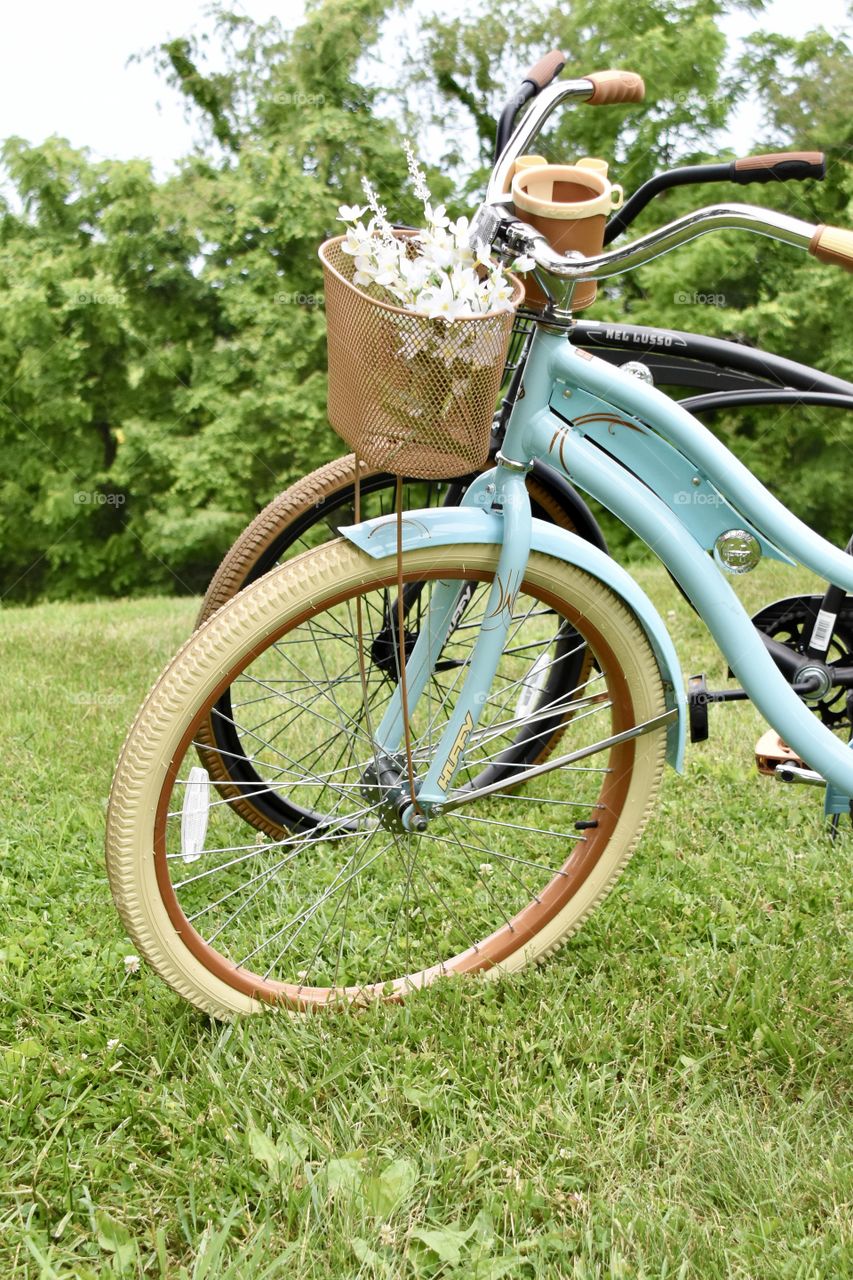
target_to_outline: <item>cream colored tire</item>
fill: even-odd
[[[169,985],[199,1008],[220,1018],[259,1010],[265,1001],[300,1009],[325,1001],[286,993],[278,986],[229,972],[215,951],[187,945],[190,931],[165,904],[156,856],[158,812],[169,808],[166,787],[174,759],[189,750],[193,732],[219,691],[236,677],[249,657],[331,601],[395,580],[396,560],[374,561],[341,539],[292,560],[241,592],[192,636],[160,677],[138,714],[119,757],[109,804],[107,826],[107,867],[114,900],[137,950]],[[476,956],[449,961],[445,972],[515,972],[555,951],[609,892],[633,851],[655,803],[664,761],[666,731],[661,727],[613,750],[601,795],[608,799],[600,828],[587,834],[577,872],[560,872],[559,894],[537,928],[536,905],[525,907],[524,943],[517,946],[506,932],[484,939]],[[579,626],[605,670],[620,729],[647,720],[665,709],[658,663],[636,618],[606,585],[574,567],[533,552],[523,587]],[[404,557],[405,572],[417,576],[491,579],[499,553],[494,546],[472,545],[410,551]],[[424,968],[422,986],[436,975]]]

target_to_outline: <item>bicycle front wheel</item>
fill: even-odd
[[[665,702],[657,663],[639,623],[606,585],[573,567],[542,554],[531,555],[494,685],[463,756],[451,800],[526,734],[560,738],[561,751],[593,750],[580,765],[561,767],[518,788],[480,798],[433,820],[422,834],[403,833],[395,821],[391,784],[376,785],[373,733],[398,682],[393,660],[360,661],[356,619],[361,613],[364,654],[384,628],[396,586],[396,559],[375,561],[339,540],[308,553],[242,592],[190,639],[158,682],[138,716],[120,757],[109,808],[107,857],[111,887],[123,919],[141,954],[189,1001],[218,1016],[258,1009],[265,1001],[297,1009],[404,996],[446,974],[513,972],[555,950],[605,896],[630,855],[654,803],[664,759],[665,729],[611,746],[597,744],[662,712]],[[497,548],[477,545],[412,551],[404,555],[404,579],[417,584],[424,609],[437,582],[455,578],[475,587],[462,626],[452,633],[412,721],[415,771],[423,775],[465,676],[497,563]],[[212,782],[195,755],[197,727],[209,720],[225,687],[231,688],[232,728],[253,760],[256,787],[283,796],[301,818],[275,841],[247,828],[233,808],[230,785]],[[578,686],[557,688],[549,705],[542,706],[543,673],[570,659],[574,645],[587,646],[596,663]]]

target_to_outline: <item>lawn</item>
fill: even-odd
[[[403,1006],[299,1019],[271,1015],[223,1026],[196,1014],[149,972],[126,970],[130,947],[112,908],[103,867],[103,822],[112,766],[138,700],[193,623],[197,601],[145,600],[93,605],[49,605],[0,613],[2,721],[9,745],[2,787],[2,1158],[0,1274],[13,1277],[403,1277],[769,1278],[853,1275],[849,945],[851,912],[849,823],[834,847],[824,833],[820,793],[760,779],[751,760],[762,722],[748,705],[711,708],[711,742],[690,748],[686,776],[667,775],[659,810],[617,891],[549,965],[509,981],[442,983]],[[672,629],[686,673],[704,669],[718,683],[725,666],[661,570],[646,566],[637,573]],[[772,564],[760,568],[741,588],[752,608],[806,581]]]

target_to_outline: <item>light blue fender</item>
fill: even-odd
[[[667,708],[678,708],[678,716],[668,727],[667,760],[679,772],[683,772],[687,717],[683,677],[674,646],[663,622],[650,600],[633,579],[612,559],[596,547],[572,533],[535,518],[532,523],[531,548],[573,565],[605,583],[631,611],[646,634],[657,660],[665,693]],[[435,546],[468,543],[501,543],[503,538],[503,518],[497,514],[468,506],[406,511],[402,521],[404,551],[428,545]],[[376,560],[395,555],[397,548],[397,517],[393,515],[342,528],[340,532],[350,542]]]

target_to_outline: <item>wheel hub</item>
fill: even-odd
[[[408,780],[406,762],[397,757],[381,756],[368,765],[362,776],[360,788],[363,796],[368,802],[378,806],[376,815],[382,827],[394,833],[409,835],[424,830],[427,821],[418,814],[411,822],[411,827],[404,824],[404,813],[413,806]]]

